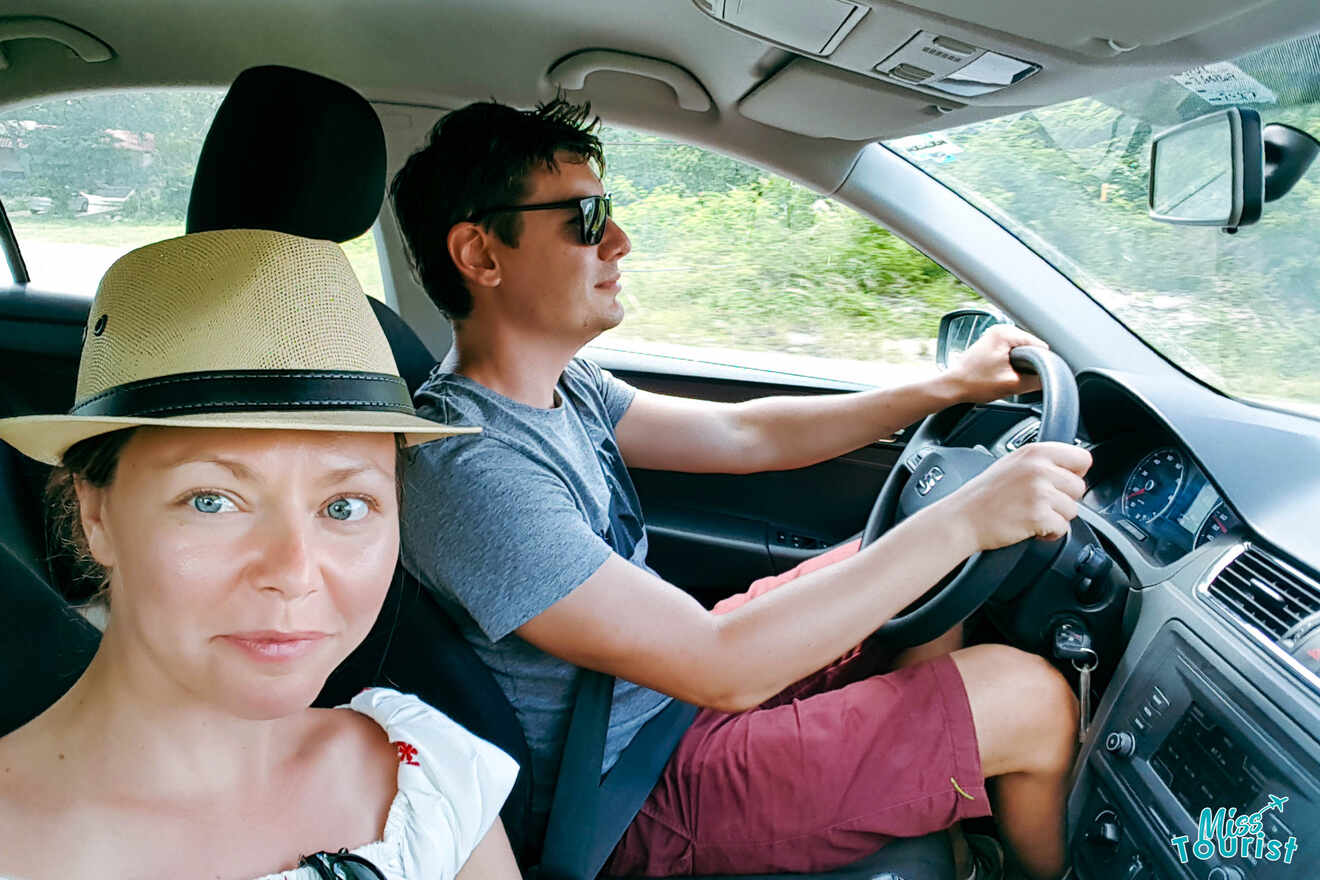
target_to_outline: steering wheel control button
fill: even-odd
[[[935,448],[933,445],[925,445],[911,454],[906,460],[906,465],[911,472],[915,473],[920,466],[922,462]]]
[[[1105,747],[1108,752],[1122,758],[1127,758],[1134,754],[1136,745],[1135,737],[1131,734],[1126,732],[1111,732],[1105,740]]]

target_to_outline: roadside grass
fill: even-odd
[[[76,219],[36,217],[16,213],[10,219],[21,250],[27,243],[40,243],[48,245],[78,245],[113,249],[122,254],[147,244],[184,234],[183,221],[150,223],[116,220],[103,215]],[[384,285],[372,231],[343,244],[343,248],[366,293],[378,299],[384,299]],[[33,278],[38,284],[41,278]]]

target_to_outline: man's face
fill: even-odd
[[[493,237],[493,247],[500,266],[500,283],[493,297],[503,320],[577,346],[618,325],[624,316],[618,297],[621,290],[619,260],[630,252],[629,238],[613,220],[609,220],[599,245],[582,245],[578,209],[570,208],[520,212],[522,231],[515,249]],[[537,168],[528,178],[528,193],[519,203],[536,204],[603,194],[602,184],[588,164],[574,161],[571,155],[559,154],[557,172]]]

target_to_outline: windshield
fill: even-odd
[[[996,219],[1167,358],[1213,387],[1242,398],[1320,416],[1320,162],[1313,166],[1286,196],[1266,205],[1261,221],[1231,234],[1213,227],[1173,226],[1151,220],[1147,214],[1147,179],[1151,134],[1226,106],[1253,107],[1264,123],[1286,123],[1320,138],[1320,39],[1318,35],[1271,47],[1236,59],[1088,98],[936,133],[898,139],[886,144]]]

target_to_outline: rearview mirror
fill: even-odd
[[[1233,229],[1256,222],[1260,216],[1264,199],[1264,166],[1260,119],[1257,111],[1232,107],[1191,120],[1152,137],[1148,215],[1154,220],[1183,225],[1211,225]]]
[[[940,369],[947,369],[950,359],[960,355],[972,346],[989,327],[1002,323],[1008,323],[1002,317],[981,309],[960,309],[950,312],[942,317],[939,329],[936,356],[937,364]]]
[[[1288,193],[1320,153],[1320,142],[1305,131],[1276,122],[1262,127],[1258,113],[1252,109],[1228,108],[1182,124],[1152,137],[1149,188],[1149,214],[1152,219],[1172,224],[1221,226],[1231,231],[1259,220],[1264,205]]]

